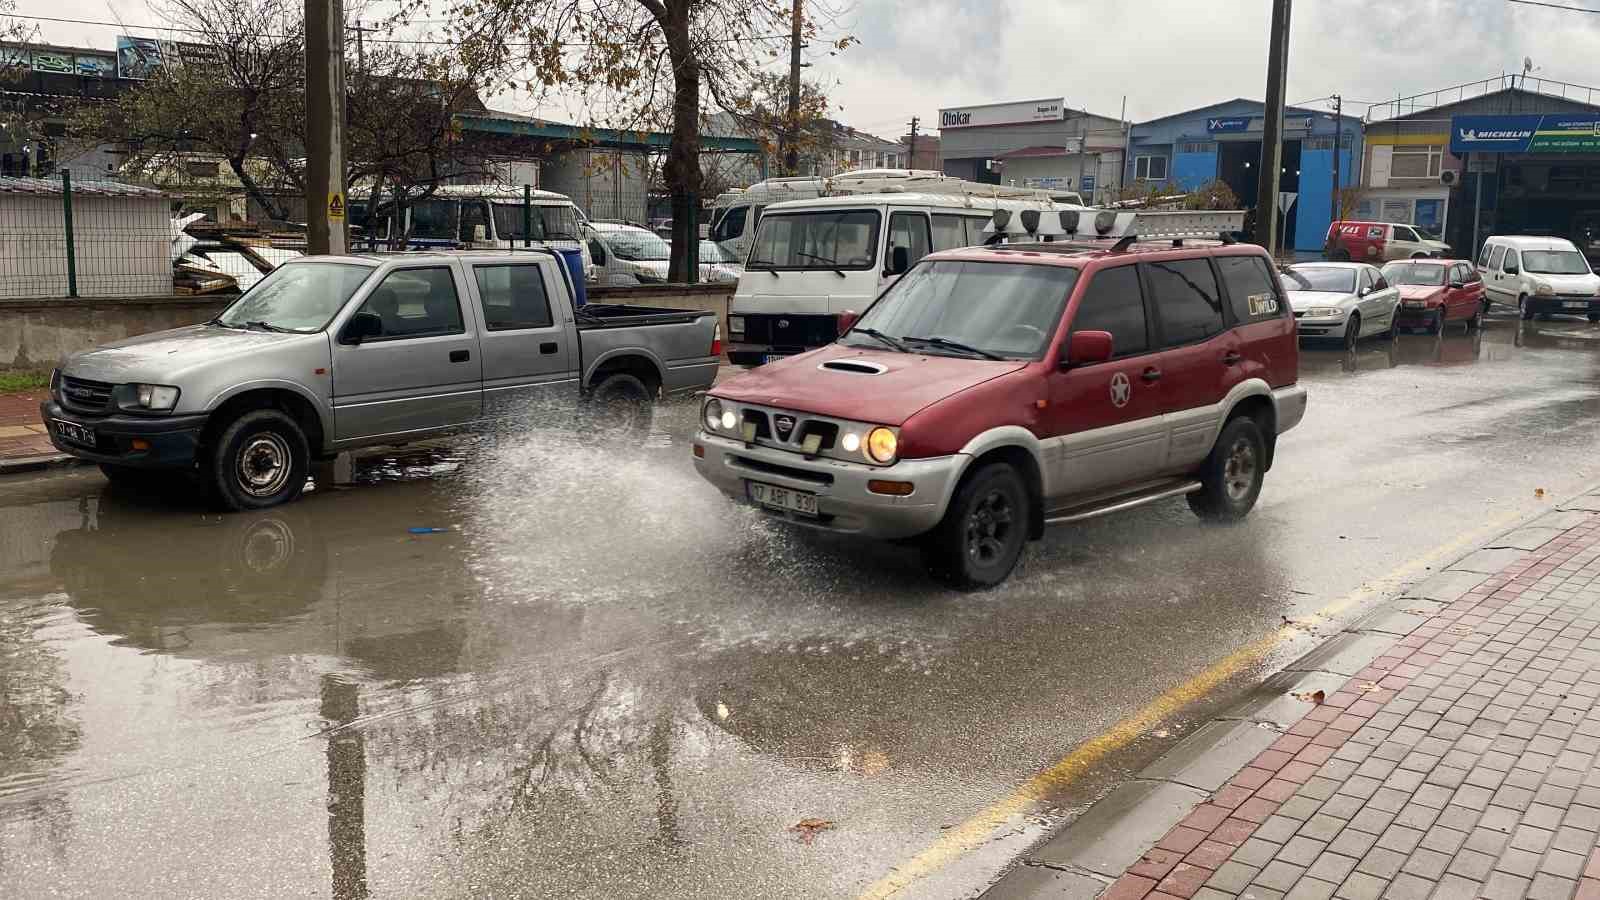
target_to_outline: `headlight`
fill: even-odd
[[[745,320],[743,316],[730,316],[728,319],[730,335],[742,335],[745,331]]]
[[[880,427],[873,429],[869,434],[867,440],[867,451],[870,458],[879,463],[886,464],[893,462],[897,452],[898,439],[896,434],[888,428]]]
[[[713,398],[707,401],[703,408],[704,421],[707,428],[714,431],[720,427],[723,414],[722,406],[719,400]]]
[[[1344,310],[1337,308],[1309,308],[1305,314],[1305,318],[1337,318],[1344,316]]]
[[[852,432],[845,434],[841,440],[841,448],[848,453],[855,453],[859,451],[861,446],[861,438],[859,434]]]
[[[1555,292],[1551,285],[1542,283],[1536,286],[1536,293],[1540,295],[1553,295]]]
[[[179,388],[171,386],[135,383],[123,386],[119,400],[119,405],[127,409],[135,409],[153,411],[169,411],[175,407],[180,393]]]

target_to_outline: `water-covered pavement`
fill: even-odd
[[[1181,501],[1050,533],[1002,590],[961,596],[929,582],[909,549],[788,533],[725,501],[694,474],[687,452],[695,405],[667,407],[644,449],[605,448],[555,427],[484,439],[450,452],[397,457],[363,469],[363,483],[265,513],[217,516],[187,500],[114,491],[91,469],[0,481],[0,883],[8,896],[197,896],[856,897],[1059,759],[1224,657],[1298,622],[1301,635],[1263,651],[1233,677],[1196,691],[1191,705],[1065,780],[976,850],[921,864],[903,896],[969,896],[1061,816],[1179,738],[1190,721],[1457,548],[1600,477],[1600,330],[1579,321],[1495,322],[1482,335],[1412,336],[1303,355],[1312,404],[1304,425],[1284,438],[1257,511],[1239,528],[1201,527]]]

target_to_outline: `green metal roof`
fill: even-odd
[[[456,115],[464,129],[481,132],[548,139],[592,146],[633,150],[666,149],[670,144],[672,135],[665,133],[586,127],[521,116],[492,112],[487,114],[465,113]],[[751,153],[761,153],[764,149],[760,142],[749,138],[702,136],[701,147],[706,150]]]

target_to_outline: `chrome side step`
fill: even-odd
[[[1189,494],[1201,490],[1202,486],[1199,481],[1190,481],[1171,487],[1163,488],[1151,493],[1113,498],[1100,505],[1081,507],[1055,515],[1047,516],[1044,521],[1044,525],[1057,525],[1074,523],[1135,508],[1168,499]]]

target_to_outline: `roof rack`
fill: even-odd
[[[1078,240],[1117,239],[1116,249],[1127,249],[1134,241],[1167,239],[1179,241],[1185,238],[1213,238],[1239,231],[1244,227],[1245,211],[1122,212],[1111,210],[1024,210],[1017,213],[1004,209],[996,209],[984,231],[996,237],[1043,240],[1047,242],[1059,239]]]

